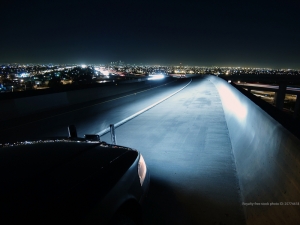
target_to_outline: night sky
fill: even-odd
[[[300,0],[244,1],[227,0],[217,1],[180,1],[176,0],[146,1],[129,0],[125,1],[114,0],[106,1],[101,0],[71,1],[56,0],[46,1],[34,1],[2,0],[0,18],[1,31],[0,46],[0,63],[108,63],[114,61],[121,60],[127,63],[146,64],[176,65],[180,63],[184,65],[215,66],[244,66],[300,69]]]

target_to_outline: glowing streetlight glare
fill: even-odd
[[[148,80],[152,80],[163,79],[165,76],[161,74],[158,74],[154,75],[149,75],[149,76]]]

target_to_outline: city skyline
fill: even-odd
[[[162,67],[187,67],[208,68],[231,68],[252,69],[259,69],[280,70],[291,70],[300,71],[300,68],[291,68],[271,67],[264,67],[252,66],[230,65],[222,65],[224,66],[218,65],[196,65],[177,63],[179,64],[167,64],[157,63],[153,64],[147,63],[129,63],[125,62],[123,66],[149,67],[153,67],[157,66]],[[47,66],[51,65],[55,66],[68,65],[74,65],[79,66],[83,65],[92,66],[120,66],[118,65],[112,64],[115,62],[99,63],[58,63],[48,62],[44,63],[26,62],[0,62],[0,66],[14,65],[14,66],[18,65],[19,66],[40,66],[42,65]]]
[[[254,1],[243,3],[239,1],[191,1],[187,2],[179,1],[150,2],[128,1],[57,1],[35,2],[28,4],[18,0],[3,2],[2,26],[0,62],[9,63],[16,62],[23,63],[86,64],[108,63],[122,59],[131,64],[149,64],[176,65],[180,63],[184,65],[271,68],[278,69],[283,68],[300,69],[300,31],[297,27],[300,23],[298,13],[300,9],[300,3],[294,0],[284,1]]]

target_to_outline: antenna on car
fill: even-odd
[[[73,125],[69,125],[68,128],[69,138],[77,138],[77,131],[75,126]]]

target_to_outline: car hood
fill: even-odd
[[[28,144],[3,148],[0,149],[0,178],[1,182],[6,184],[23,183],[29,180],[36,179],[40,176],[44,176],[58,169],[66,166],[73,169],[77,168],[79,175],[79,171],[87,172],[97,168],[101,168],[129,150],[131,149],[128,148],[110,145],[101,145],[98,143],[63,142],[52,142],[44,143],[37,142],[34,144]]]
[[[92,196],[91,201],[87,198],[82,199],[83,202],[89,200],[89,204],[97,198],[103,197],[134,161],[139,156],[137,152],[129,148],[118,146],[96,143],[64,142],[37,142],[34,144],[28,144],[4,148],[0,148],[0,177],[1,181],[0,190],[0,197],[1,199],[0,210],[8,215],[14,212],[23,212],[23,217],[32,212],[45,212],[54,207],[62,202],[72,202],[77,196],[79,192],[75,189],[88,191],[92,188],[97,188],[96,193],[99,192],[96,196]]]

